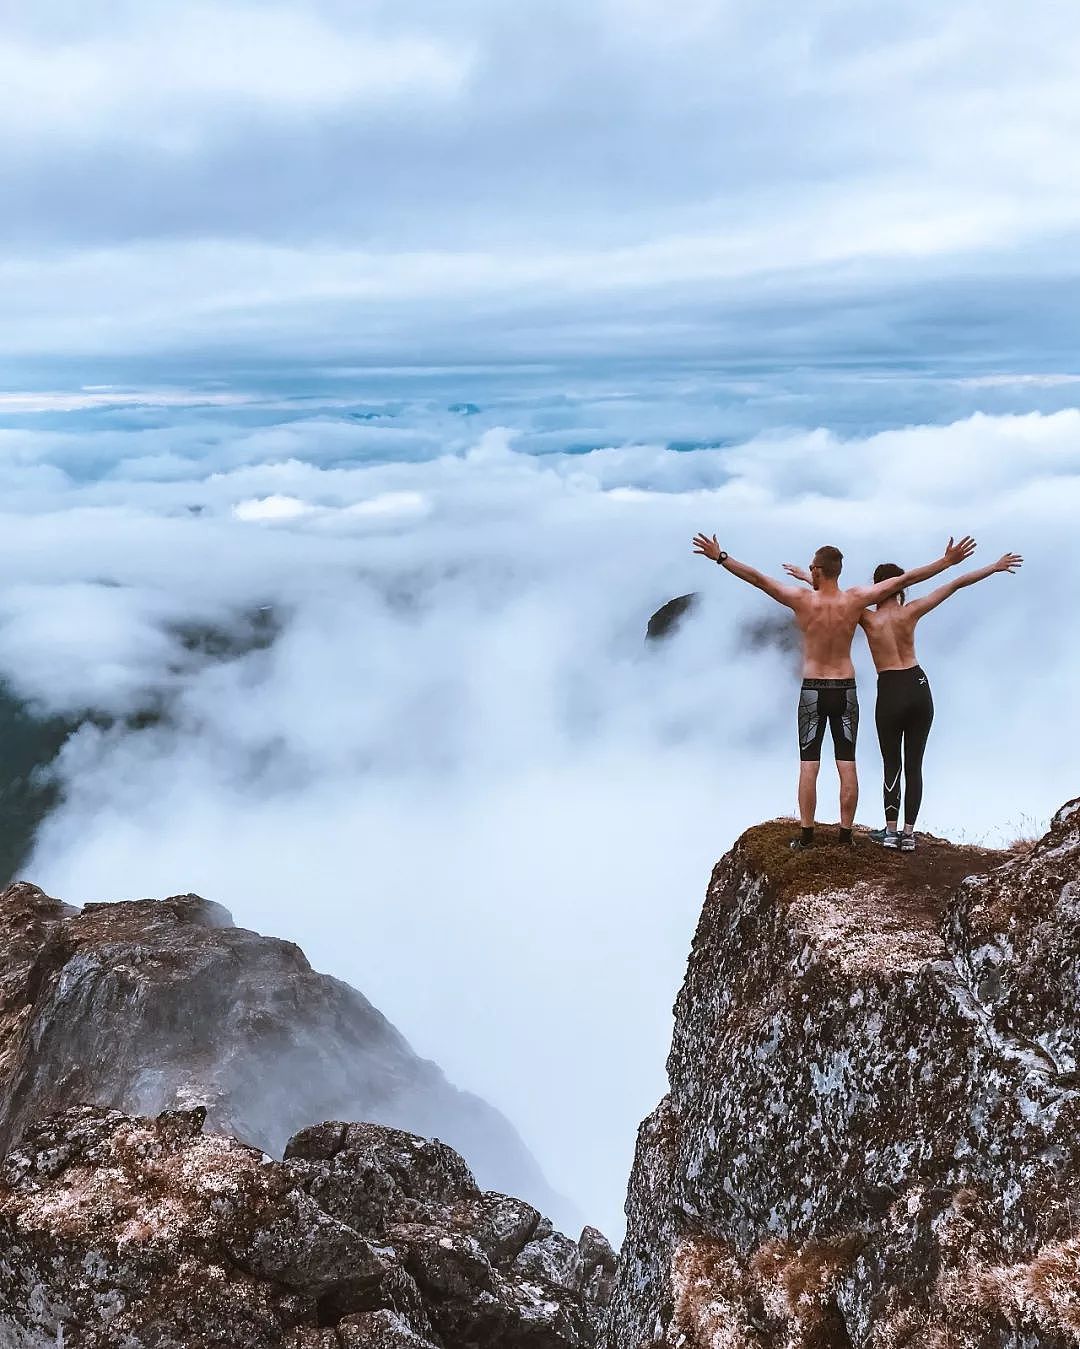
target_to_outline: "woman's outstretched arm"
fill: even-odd
[[[996,562],[987,566],[966,573],[922,597],[909,601],[905,607],[907,613],[917,619],[929,612],[959,590],[977,583],[996,573],[1003,572],[1014,573],[1023,563],[1023,556],[1007,553]]]

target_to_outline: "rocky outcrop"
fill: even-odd
[[[0,1153],[17,1143],[34,1120],[83,1102],[143,1115],[203,1106],[210,1126],[278,1156],[296,1130],[328,1118],[365,1119],[443,1138],[463,1152],[486,1186],[524,1196],[569,1225],[577,1226],[573,1209],[552,1192],[511,1124],[483,1100],[452,1088],[435,1065],[419,1058],[399,1033],[365,998],[344,983],[313,971],[297,946],[233,926],[227,910],[194,895],[70,908],[28,884],[15,884],[0,894]]]
[[[559,1234],[535,1209],[516,1199],[479,1189],[463,1159],[446,1145],[371,1124],[323,1123],[293,1137],[281,1163],[232,1138],[203,1134],[203,1108],[142,1118],[84,1105],[32,1125],[0,1169],[0,1349],[212,1349],[570,1349],[589,1349],[609,1290],[615,1257],[600,1235],[587,1228],[578,1244]]]
[[[1017,858],[930,840],[913,858],[885,853],[862,839],[854,853],[823,845],[799,856],[786,850],[791,827],[778,823],[749,830],[714,870],[677,1006],[667,1098],[641,1128],[627,1203],[628,1230],[606,1342],[610,1349],[1059,1349],[1080,1343],[1080,800],[1059,811],[1046,838]]]
[[[650,616],[647,624],[646,641],[657,641],[672,635],[676,632],[683,618],[693,611],[699,602],[698,592],[692,592],[669,600]]]

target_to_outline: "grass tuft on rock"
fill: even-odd
[[[807,895],[849,890],[863,883],[881,893],[893,896],[904,908],[924,909],[929,917],[939,916],[945,898],[965,876],[986,872],[1011,859],[1010,852],[955,844],[931,835],[919,834],[916,852],[907,854],[885,849],[870,839],[867,828],[855,828],[853,848],[839,844],[839,826],[817,826],[813,847],[793,852],[789,844],[800,832],[796,820],[781,819],[749,828],[735,845],[753,869],[763,874],[776,897],[787,903]]]

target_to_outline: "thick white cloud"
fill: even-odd
[[[765,433],[730,447],[679,454],[655,443],[619,444],[587,453],[522,453],[551,415],[548,399],[520,400],[521,433],[446,420],[422,393],[393,421],[424,454],[402,461],[391,437],[373,459],[356,447],[381,428],[328,413],[249,431],[219,423],[94,433],[83,448],[98,470],[43,489],[27,466],[75,465],[71,438],[24,430],[0,540],[0,564],[9,580],[0,622],[0,671],[48,711],[145,709],[167,699],[171,725],[134,734],[84,729],[64,751],[65,806],[47,826],[27,874],[73,901],[194,888],[231,905],[240,921],[298,939],[317,963],[356,983],[459,1081],[488,1095],[518,1121],[555,1182],[613,1229],[636,1123],[660,1090],[670,1008],[710,864],[744,824],[794,808],[794,673],[781,653],[743,650],[741,623],[771,613],[769,602],[689,554],[694,529],[717,529],[733,552],[772,570],[828,540],[842,544],[852,580],[886,557],[913,563],[937,554],[949,533],[976,532],[985,558],[1015,547],[1030,555],[1025,571],[968,590],[926,621],[920,652],[939,705],[929,759],[926,827],[994,842],[1029,829],[1075,790],[1075,637],[1061,621],[1080,494],[1080,412],[971,419],[853,438],[822,432]],[[275,645],[223,665],[183,650],[173,633],[186,620],[228,625],[269,604],[283,626]],[[643,620],[662,600],[699,586],[707,598],[699,619],[659,653],[642,648]],[[870,717],[861,748],[865,821],[878,818],[876,753]],[[590,437],[625,412],[616,399],[587,409]],[[559,421],[564,445],[583,435],[580,409]],[[171,438],[179,451],[165,463],[139,456]],[[647,424],[649,397],[622,395]],[[872,677],[860,652],[864,698],[872,699]]]

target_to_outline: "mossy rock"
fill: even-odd
[[[763,873],[775,897],[788,902],[805,895],[851,890],[862,882],[895,899],[898,907],[937,923],[950,893],[968,875],[985,873],[1011,859],[1012,854],[1005,851],[955,844],[932,835],[919,834],[915,853],[893,852],[872,841],[866,828],[855,828],[853,847],[841,846],[838,826],[817,826],[814,845],[806,850],[791,850],[790,843],[800,833],[797,820],[781,819],[749,828],[735,846],[744,852],[751,867]]]

